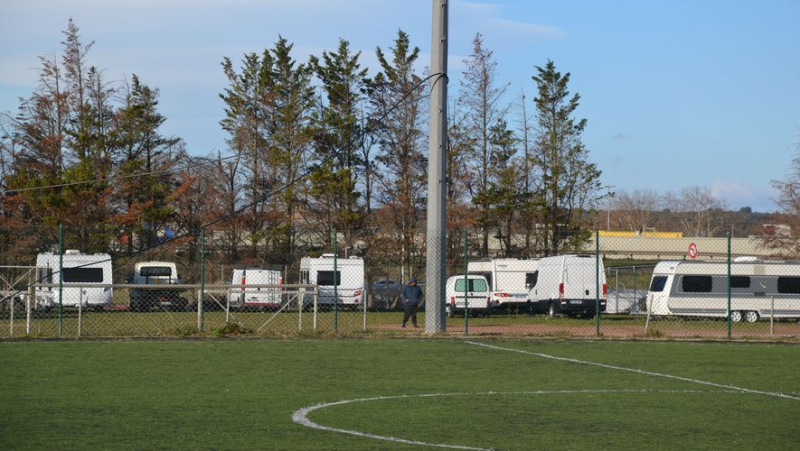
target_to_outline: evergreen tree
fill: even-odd
[[[424,189],[426,182],[427,159],[422,152],[425,136],[422,128],[426,97],[420,88],[422,78],[416,72],[414,66],[419,56],[419,48],[411,47],[408,35],[400,30],[388,56],[379,46],[376,51],[381,70],[368,84],[372,113],[370,128],[375,134],[380,150],[377,159],[383,170],[380,180],[381,201],[384,217],[388,224],[387,249],[394,249],[402,267],[415,264],[415,260],[423,258],[416,237],[420,211],[424,206]]]
[[[330,237],[334,228],[344,234],[345,245],[354,246],[354,232],[362,228],[365,217],[365,208],[359,202],[362,197],[357,186],[358,176],[367,172],[360,153],[363,131],[359,120],[362,92],[367,69],[362,69],[358,60],[361,53],[352,54],[347,41],[341,39],[336,53],[323,52],[322,59],[311,57],[310,65],[321,81],[327,102],[318,119],[318,129],[315,135],[315,159],[318,165],[310,175],[310,194],[315,198],[313,220],[324,225],[320,231],[322,237]]]
[[[571,97],[568,88],[570,73],[562,74],[557,71],[553,62],[549,60],[544,68],[537,66],[537,74],[531,78],[537,83],[538,93],[534,100],[536,121],[538,126],[534,146],[536,163],[540,168],[543,184],[544,207],[547,215],[544,226],[548,244],[544,251],[545,255],[556,255],[568,247],[572,247],[589,237],[590,233],[585,230],[584,212],[595,204],[598,198],[600,170],[588,160],[588,151],[580,139],[587,123],[586,119],[575,120],[572,116],[579,105],[580,96],[576,94]]]

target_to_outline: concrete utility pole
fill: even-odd
[[[445,299],[446,261],[446,194],[447,182],[446,178],[447,148],[447,44],[448,10],[447,0],[433,0],[432,40],[431,51],[431,75],[441,74],[432,78],[432,86],[430,105],[427,226],[427,255],[426,278],[425,329],[426,333],[435,333],[447,330],[444,305]]]

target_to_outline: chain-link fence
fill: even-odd
[[[481,258],[484,249],[470,235],[450,243],[445,271],[438,284],[426,284],[426,276],[441,274],[440,268],[426,268],[424,258],[408,259],[401,265],[375,255],[347,256],[334,252],[299,257],[294,264],[284,265],[261,262],[221,263],[214,261],[204,243],[195,258],[170,258],[168,253],[137,258],[113,259],[107,254],[84,254],[75,251],[40,253],[32,266],[0,266],[0,337],[139,337],[208,334],[292,335],[312,333],[411,333],[401,325],[415,322],[402,293],[412,278],[424,292],[423,301],[418,305],[417,322],[424,329],[426,313],[441,315],[442,332],[459,335],[476,334],[567,337],[574,336],[739,339],[797,339],[800,335],[800,263],[774,259],[750,239],[625,236],[604,236],[598,233],[591,239],[550,255],[533,258]],[[429,286],[437,286],[442,293],[426,292]]]

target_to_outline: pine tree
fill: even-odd
[[[548,61],[544,68],[536,66],[538,74],[531,78],[537,83],[538,93],[534,100],[536,121],[538,126],[534,147],[536,155],[535,160],[542,174],[544,205],[546,211],[545,230],[548,244],[544,251],[544,255],[556,255],[566,247],[571,247],[588,238],[589,234],[585,229],[584,211],[594,205],[598,198],[600,170],[588,160],[588,151],[580,139],[587,123],[586,119],[575,120],[572,116],[579,105],[580,96],[576,94],[570,97],[568,87],[570,75],[557,72],[553,61]]]

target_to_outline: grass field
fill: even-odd
[[[459,449],[568,450],[617,449],[733,449],[784,450],[800,448],[800,345],[788,344],[518,340],[389,339],[221,340],[107,341],[0,341],[0,450],[45,449],[371,450],[434,449],[434,445]]]

